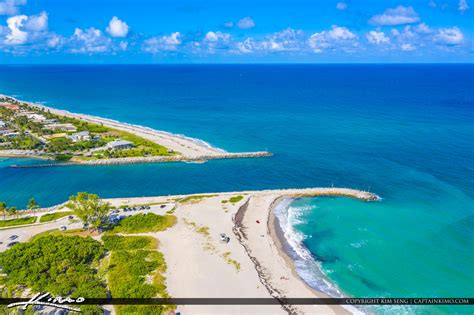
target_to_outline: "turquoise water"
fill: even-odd
[[[290,207],[293,236],[301,236],[301,241],[339,291],[354,296],[399,296],[448,297],[474,295],[474,234],[474,151],[474,67],[470,65],[388,65],[206,66],[0,66],[0,93],[15,95],[26,100],[42,102],[54,107],[101,116],[199,138],[229,151],[270,150],[276,154],[271,158],[215,161],[203,164],[176,163],[147,165],[22,169],[8,168],[11,164],[34,163],[38,161],[15,159],[0,159],[0,200],[22,207],[32,195],[43,205],[52,205],[63,201],[74,192],[86,190],[105,197],[136,196],[293,187],[335,186],[369,189],[383,197],[381,202],[366,203],[344,198],[313,198],[296,200]],[[403,311],[467,313],[473,309],[452,308],[419,308]],[[383,308],[382,313],[397,313],[400,309]]]

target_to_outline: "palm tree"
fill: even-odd
[[[0,202],[0,214],[3,214],[4,220],[6,220],[7,208],[7,204],[4,202]]]
[[[17,208],[15,207],[9,207],[11,208],[7,208],[7,211],[9,215],[13,216],[17,216]]]
[[[33,215],[35,215],[35,209],[39,208],[39,206],[34,198],[31,198],[28,203],[27,206],[28,209],[33,211]]]

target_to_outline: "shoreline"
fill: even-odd
[[[278,250],[278,254],[283,258],[290,268],[294,276],[300,279],[304,283],[306,287],[320,297],[329,298],[337,298],[343,296],[334,296],[323,291],[310,286],[302,276],[298,273],[295,261],[290,254],[292,250],[291,246],[284,235],[284,232],[280,224],[280,220],[275,213],[275,209],[286,199],[291,199],[290,203],[296,200],[298,198],[282,196],[274,200],[271,208],[268,214],[268,231],[275,245]],[[362,311],[352,306],[337,306],[337,311],[342,311],[338,308],[343,308],[345,312],[340,312],[346,314],[351,314]],[[339,290],[336,285],[327,278],[323,280],[327,280]]]
[[[276,191],[270,195],[260,194],[262,198],[251,205],[252,199],[258,198],[257,194],[250,196],[246,203],[240,207],[234,218],[234,233],[254,264],[260,280],[273,298],[292,297],[307,297],[326,298],[331,296],[309,286],[297,273],[293,260],[285,250],[284,240],[278,237],[278,218],[273,214],[274,209],[283,198],[296,198],[302,196],[346,196],[367,201],[372,201],[381,199],[377,195],[366,192],[354,190],[326,188],[306,191],[304,189],[299,192],[293,191]],[[311,313],[316,311],[327,314],[349,314],[354,312],[342,306],[330,305],[319,306],[281,305],[288,314],[298,314]],[[263,208],[266,212],[264,216],[265,220],[261,220],[257,211]],[[264,238],[265,234],[269,238]]]
[[[269,156],[273,155],[268,151],[250,152],[243,152],[231,153],[219,148],[215,147],[203,140],[182,135],[154,129],[149,127],[133,124],[86,114],[74,113],[65,110],[53,108],[45,105],[21,100],[11,96],[0,94],[0,97],[7,97],[19,102],[21,102],[33,107],[44,110],[49,111],[54,114],[77,119],[130,133],[161,145],[172,151],[179,152],[180,156],[173,156],[169,157],[159,156],[139,158],[125,158],[120,162],[114,162],[115,159],[107,159],[92,161],[81,162],[76,164],[87,164],[96,165],[92,163],[87,162],[97,162],[97,164],[122,164],[145,163],[152,163],[172,161],[186,161],[207,160],[223,158],[254,157]],[[20,152],[18,156],[24,156]],[[2,154],[0,149],[0,156]]]

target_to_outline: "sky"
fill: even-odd
[[[382,1],[334,0],[209,0],[205,1],[163,0],[86,0],[76,1],[54,0],[0,0],[0,64],[26,64],[85,63],[89,64],[206,63],[448,63],[469,63],[474,61],[474,0],[386,0]]]

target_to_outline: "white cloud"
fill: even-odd
[[[253,52],[256,46],[256,42],[255,40],[251,38],[248,38],[243,41],[244,42],[239,42],[236,44],[238,52],[246,54],[246,53],[250,53]]]
[[[408,43],[403,43],[402,45],[401,43],[400,49],[403,51],[414,51],[416,49],[412,44]]]
[[[47,46],[51,48],[56,48],[61,46],[64,44],[65,40],[64,38],[58,35],[54,34],[50,36],[47,41]]]
[[[458,27],[454,27],[452,28],[443,28],[438,30],[438,32],[435,37],[435,41],[436,41],[442,44],[449,45],[457,45],[462,43],[464,38],[464,36],[460,29]]]
[[[48,14],[44,11],[37,15],[29,16],[26,24],[25,25],[25,29],[29,30],[30,31],[37,32],[46,31],[48,28]]]
[[[256,25],[254,21],[251,17],[245,17],[243,18],[237,22],[237,27],[241,29],[250,29],[254,27]]]
[[[327,31],[323,31],[318,33],[313,34],[308,40],[309,45],[313,51],[319,53],[326,49],[331,49],[337,46],[343,50],[348,51],[357,46],[358,44],[357,40],[357,36],[345,27],[340,27],[336,25],[333,25],[331,30]]]
[[[232,28],[234,25],[235,24],[231,21],[228,21],[224,23],[224,27],[228,28]]]
[[[379,45],[380,44],[386,44],[390,42],[390,38],[386,37],[384,32],[380,31],[371,31],[367,33],[366,36],[367,39],[370,43]]]
[[[107,33],[108,33],[113,37],[126,37],[128,33],[129,29],[129,27],[126,22],[122,21],[118,17],[114,16],[110,21],[108,26],[106,29]]]
[[[400,5],[399,7],[386,9],[383,14],[374,16],[368,21],[372,24],[379,25],[390,25],[392,26],[397,25],[410,24],[418,22],[420,20],[418,15],[415,11],[412,6],[406,7]]]
[[[463,12],[469,9],[469,4],[468,6],[467,0],[461,0],[459,1],[459,5],[458,7],[459,11]]]
[[[343,10],[347,9],[347,4],[344,2],[339,2],[336,4],[336,8],[339,10]]]
[[[85,30],[79,29],[81,28],[76,28],[73,35],[71,36],[70,41],[71,47],[70,51],[73,53],[100,53],[109,51],[111,47],[111,39],[106,37],[101,30],[92,27]]]
[[[149,39],[144,42],[143,50],[150,53],[157,53],[163,51],[175,51],[178,46],[182,44],[181,33],[179,32],[174,32],[168,35],[153,37]]]
[[[228,41],[230,38],[231,37],[230,34],[218,31],[216,32],[210,31],[205,35],[204,39],[205,41],[210,42]]]
[[[260,44],[259,48],[264,50],[271,51],[295,51],[301,49],[304,42],[304,32],[301,30],[297,30],[290,28],[275,33],[271,35],[266,37]]]
[[[26,0],[6,0],[1,2],[0,3],[0,15],[16,15],[19,11],[19,6],[24,5],[26,4]]]
[[[28,33],[22,30],[24,23],[28,20],[28,16],[24,15],[19,15],[15,16],[7,18],[7,26],[9,30],[9,34],[6,35],[4,42],[7,45],[20,45],[26,43],[28,38]]]

